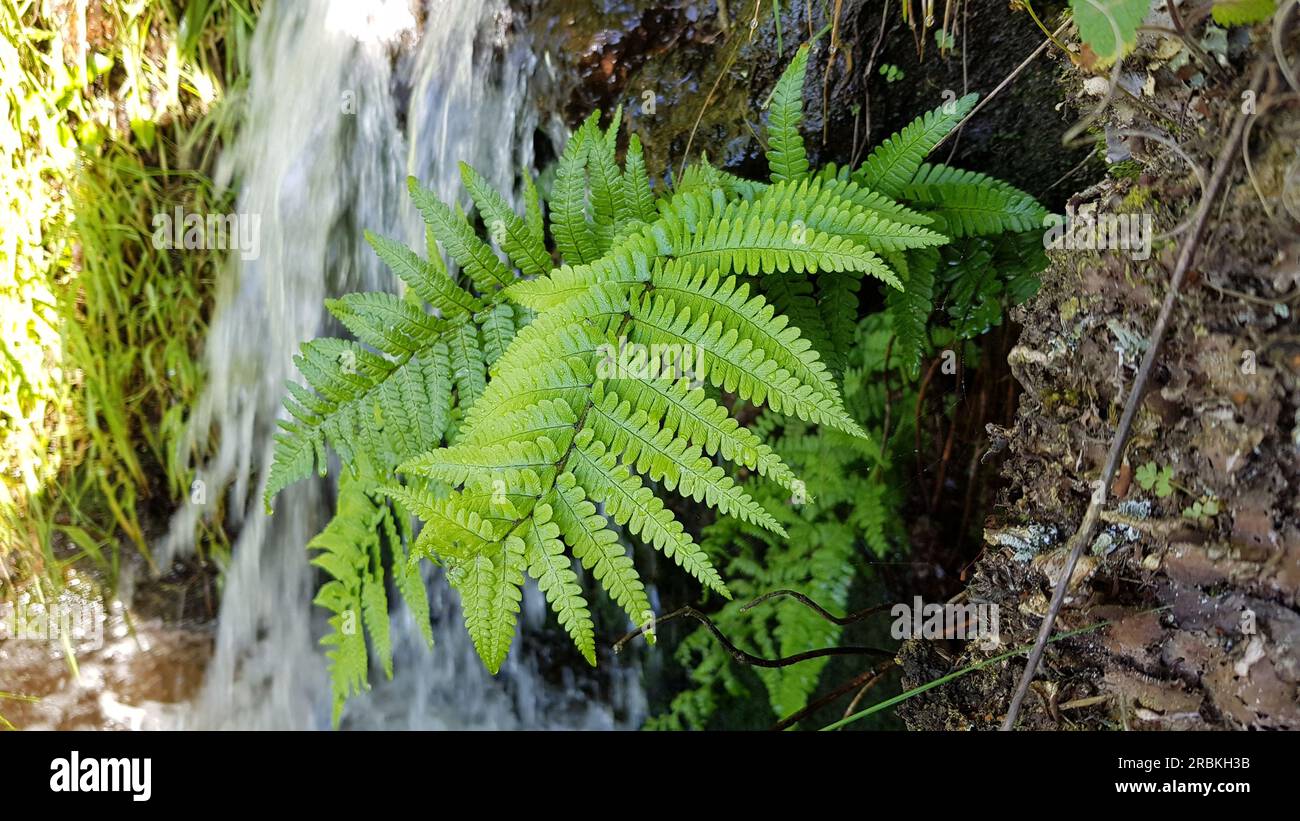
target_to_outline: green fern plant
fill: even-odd
[[[776,589],[791,589],[805,594],[833,612],[846,612],[852,589],[869,581],[870,560],[908,552],[905,505],[915,438],[910,414],[893,414],[893,429],[886,428],[887,404],[897,409],[915,406],[919,364],[943,350],[960,351],[968,368],[977,364],[978,352],[971,342],[1000,322],[1005,308],[1031,297],[1046,263],[1041,234],[1045,211],[1027,194],[988,176],[923,162],[925,156],[969,110],[973,97],[927,114],[885,142],[856,170],[828,167],[811,173],[813,180],[851,181],[895,199],[891,219],[952,238],[944,246],[889,249],[881,252],[905,287],[887,289],[884,310],[859,318],[858,281],[837,273],[772,275],[760,281],[766,296],[785,310],[799,327],[824,328],[816,345],[835,363],[849,413],[872,436],[868,441],[764,413],[754,427],[819,493],[817,499],[797,500],[751,475],[744,486],[774,512],[790,536],[787,540],[735,519],[719,519],[704,529],[701,545],[726,573],[736,598],[709,614],[718,629],[736,645],[770,659],[839,644],[844,628],[788,598],[774,598],[752,607],[749,602]],[[733,715],[753,696],[751,683],[756,676],[777,719],[805,708],[829,660],[826,656],[783,667],[754,668],[748,676],[708,629],[699,627],[682,640],[675,653],[691,682],[648,726],[660,729],[705,729],[721,710]],[[773,94],[772,123],[794,123],[803,66],[798,58]],[[793,167],[806,176],[808,168],[777,154],[771,163],[773,178]]]
[[[843,628],[788,598],[775,598],[754,606],[750,602],[777,589],[797,590],[833,612],[847,612],[852,586],[868,576],[867,561],[905,550],[907,536],[903,509],[906,483],[896,465],[908,465],[912,444],[911,420],[905,413],[886,444],[878,435],[866,440],[763,413],[754,424],[778,453],[820,492],[815,499],[794,497],[770,483],[751,480],[745,483],[758,500],[773,510],[789,535],[787,539],[735,519],[721,518],[704,528],[701,546],[726,572],[735,597],[709,615],[720,631],[739,647],[769,659],[839,644]],[[680,642],[674,654],[691,681],[648,726],[653,729],[705,729],[721,709],[753,698],[752,687],[741,667],[705,627],[699,627]],[[906,387],[887,355],[892,334],[884,313],[874,313],[858,323],[844,383],[846,404],[854,418],[875,435],[881,430],[885,413],[884,378]],[[821,657],[782,667],[753,669],[775,717],[784,717],[804,708],[830,658]],[[914,398],[914,388],[894,397],[895,407],[906,407]]]
[[[951,238],[941,227],[975,234],[1035,213],[1019,192],[971,174],[921,166],[925,155],[961,115],[935,112],[881,146],[854,173],[829,168],[811,174],[799,129],[807,45],[800,50],[773,94],[768,154],[774,182],[749,182],[697,161],[666,192],[654,194],[636,134],[618,163],[621,110],[604,129],[595,113],[573,135],[559,160],[544,220],[538,194],[526,174],[522,217],[472,169],[462,167],[464,183],[494,244],[482,240],[463,210],[448,206],[411,179],[410,192],[430,235],[427,259],[387,239],[367,238],[408,289],[406,296],[358,293],[328,304],[356,340],[319,339],[305,344],[297,362],[308,386],[293,385],[266,492],[267,505],[286,484],[325,468],[325,447],[335,450],[368,502],[338,516],[415,514],[424,526],[392,554],[440,564],[461,600],[467,630],[488,670],[497,673],[511,646],[525,577],[534,578],[583,657],[595,665],[595,628],[575,560],[653,641],[653,609],[624,541],[633,536],[674,561],[708,590],[731,596],[712,555],[689,534],[660,497],[670,491],[779,538],[789,534],[767,488],[752,492],[731,475],[740,469],[789,494],[804,487],[759,426],[746,427],[732,418],[731,405],[743,402],[870,446],[870,437],[847,409],[838,383],[855,320],[837,300],[854,300],[865,276],[905,294],[917,260],[933,258]],[[347,568],[324,564],[333,581],[362,595],[328,600],[337,617],[356,605],[366,612],[365,587],[382,583],[382,568],[373,559],[360,571],[358,545]],[[348,688],[334,687],[338,704],[365,679],[361,646],[330,635],[324,641],[348,650]],[[382,630],[370,631],[375,652],[386,659]],[[456,263],[457,277],[443,262],[437,245]],[[809,279],[815,275],[819,301],[811,301]],[[929,308],[928,292],[910,310]]]

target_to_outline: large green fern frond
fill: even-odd
[[[629,553],[629,539],[659,551],[716,594],[731,595],[725,574],[753,569],[697,540],[661,497],[671,492],[718,512],[719,520],[777,545],[807,522],[781,499],[813,501],[791,465],[820,474],[831,458],[788,460],[768,439],[779,423],[789,427],[790,454],[814,438],[879,467],[888,457],[849,410],[840,378],[852,371],[859,291],[864,280],[885,283],[908,362],[915,362],[937,285],[927,268],[953,237],[1017,226],[1037,213],[1030,198],[1006,186],[922,160],[973,104],[973,96],[919,120],[872,153],[860,169],[810,169],[800,128],[808,49],[804,46],[776,85],[769,117],[770,182],[745,180],[699,159],[657,197],[637,134],[630,135],[620,163],[621,110],[603,128],[595,112],[574,132],[557,163],[545,216],[531,173],[522,175],[522,215],[475,170],[462,165],[460,176],[488,236],[484,240],[459,206],[446,204],[411,179],[409,192],[427,227],[427,259],[391,239],[366,237],[408,292],[346,295],[328,306],[356,340],[317,339],[305,344],[297,362],[307,386],[292,385],[265,497],[326,464],[326,447],[335,450],[356,488],[317,545],[330,580],[321,600],[339,620],[358,611],[386,670],[389,662],[382,552],[362,532],[379,532],[394,562],[393,583],[412,609],[427,608],[415,562],[425,558],[442,567],[460,597],[467,630],[489,671],[498,672],[514,639],[524,578],[534,578],[583,658],[595,664],[595,626],[575,561],[652,640],[654,611]],[[337,692],[352,693],[366,684],[365,644],[340,631],[335,638]],[[807,696],[815,667],[766,677],[773,704],[791,705]],[[782,614],[756,643],[774,653],[808,638],[799,616]],[[815,590],[836,603],[844,587],[818,554],[807,554]],[[889,541],[884,502],[853,521],[874,547]],[[764,409],[762,426],[739,423],[741,403]],[[941,285],[960,297],[976,280],[960,276]],[[424,523],[417,533],[402,519],[409,514]],[[842,501],[832,489],[824,504]]]

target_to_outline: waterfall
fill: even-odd
[[[206,347],[207,389],[194,414],[191,434],[195,448],[210,455],[197,471],[201,487],[226,492],[228,522],[238,534],[225,580],[213,659],[187,725],[228,728],[327,728],[329,696],[324,654],[315,641],[325,631],[323,613],[311,605],[316,581],[304,546],[328,519],[332,490],[324,480],[302,481],[279,495],[274,516],[264,515],[260,495],[269,466],[284,380],[297,378],[291,358],[301,342],[331,329],[322,300],[354,289],[393,289],[395,281],[360,238],[367,228],[424,249],[423,226],[406,196],[405,177],[412,173],[446,201],[462,198],[457,160],[473,163],[500,190],[516,193],[516,168],[530,166],[538,115],[528,93],[535,64],[527,43],[511,31],[511,12],[503,0],[427,0],[423,27],[413,18],[407,0],[273,0],[264,7],[252,45],[253,63],[245,117],[237,141],[223,156],[218,176],[239,181],[238,212],[260,216],[260,255],[235,261],[220,289]],[[519,644],[497,678],[486,674],[465,633],[454,594],[428,570],[436,647],[428,651],[404,607],[393,608],[394,680],[372,673],[373,691],[352,699],[344,715],[345,728],[608,728],[638,724],[645,708],[636,670],[627,665],[603,669],[602,698],[591,697],[595,680],[572,671],[544,677],[539,654]],[[207,507],[197,502],[179,510],[159,551],[163,565],[193,549],[194,526]],[[530,587],[521,618],[525,631],[546,619],[546,602]]]

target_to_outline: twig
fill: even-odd
[[[841,626],[847,626],[875,613],[891,608],[891,604],[878,605],[862,609],[843,617],[836,617],[809,597],[796,591],[787,589],[779,589],[765,594],[744,605],[741,611],[747,611],[760,604],[777,597],[787,597],[792,598],[810,609],[826,620]]]
[[[770,729],[774,731],[782,731],[792,726],[828,704],[856,688],[861,687],[861,691],[850,704],[849,713],[856,706],[858,699],[872,686],[879,681],[883,674],[897,663],[891,659],[879,666],[865,671],[839,687],[810,703],[800,710],[782,719]]]
[[[888,18],[890,0],[885,0],[882,10],[881,24],[864,72],[864,123],[863,146],[870,144],[871,134],[871,115],[870,78],[874,69],[877,55],[884,38]],[[853,167],[857,167],[860,148],[855,142],[853,155],[849,164]]]
[[[985,97],[943,138],[937,143],[932,150],[936,149],[951,137],[957,133],[993,99],[1021,74],[1026,68],[1052,44],[1052,40],[1044,40],[1037,49],[1033,52],[996,87],[989,95]],[[1053,36],[1059,36],[1069,24],[1068,19],[1053,32]]]
[[[741,48],[741,42],[737,39],[736,44],[715,80],[698,113],[691,130],[678,174],[678,178],[684,173],[695,134],[706,111],[711,104],[714,97],[722,80],[729,72]],[[761,0],[755,0],[753,19],[749,32],[749,39],[752,41],[761,5]]]
[[[1155,325],[1149,337],[1147,349],[1129,393],[1100,478],[1096,483],[1088,508],[1074,537],[1069,558],[1055,590],[1047,615],[1042,624],[1001,729],[1007,731],[1014,728],[1021,706],[1036,672],[1080,557],[1090,540],[1125,448],[1132,425],[1157,358],[1186,274],[1197,251],[1212,207],[1227,177],[1244,131],[1247,116],[1243,113],[1236,117],[1232,130],[1217,159],[1214,172],[1198,206],[1192,230],[1181,249]],[[1257,95],[1262,85],[1266,70],[1262,64],[1256,68],[1251,87]]]

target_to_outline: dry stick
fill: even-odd
[[[1006,732],[1014,728],[1022,704],[1037,670],[1079,559],[1090,540],[1125,448],[1132,425],[1179,296],[1183,281],[1196,253],[1212,207],[1227,177],[1244,131],[1247,116],[1243,113],[1237,116],[1231,133],[1218,156],[1214,173],[1198,207],[1191,232],[1181,249],[1155,325],[1150,335],[1147,349],[1127,399],[1100,478],[1097,483],[1082,521],[1073,538],[1073,546],[1066,566],[1058,582],[1046,617],[1043,622],[1001,729]],[[1258,95],[1265,75],[1264,64],[1256,68],[1251,87]]]
[[[888,671],[889,667],[882,666],[881,671],[876,676],[865,683],[850,702],[842,716],[842,718],[853,714],[861,701],[872,688],[883,679],[884,673]],[[889,666],[897,663],[895,659]]]
[[[716,78],[698,113],[691,130],[678,174],[679,177],[684,173],[695,134],[705,113],[710,105],[722,80],[729,72],[742,47],[738,39],[736,44]],[[754,12],[749,31],[749,37],[752,42],[756,28],[759,12],[761,8],[761,0],[755,0]]]
[[[792,726],[818,710],[856,688],[862,687],[859,697],[897,663],[892,659],[879,666],[865,671],[834,690],[820,697],[800,710],[782,719],[770,728],[773,731],[782,731]],[[856,705],[856,697],[849,707]]]

